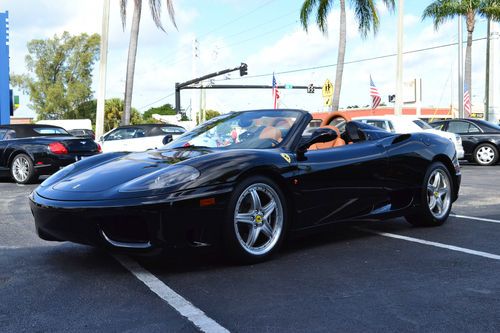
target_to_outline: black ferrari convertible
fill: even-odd
[[[312,114],[298,110],[258,110],[231,113],[215,118],[186,133],[163,148],[139,153],[113,153],[98,155],[72,164],[45,180],[29,197],[38,235],[45,240],[75,242],[145,254],[154,254],[169,248],[222,244],[227,255],[241,262],[253,262],[265,259],[277,250],[288,233],[302,231],[341,221],[382,219],[404,215],[411,224],[419,226],[437,226],[445,222],[458,195],[461,175],[454,146],[449,140],[428,133],[392,134],[362,123],[351,121],[339,113],[334,113],[318,127],[311,127]]]

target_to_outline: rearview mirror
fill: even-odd
[[[316,143],[324,142],[328,142],[336,139],[338,136],[337,132],[330,128],[322,128],[320,127],[313,132],[308,140],[300,145],[298,149],[298,153],[303,153],[312,145]]]
[[[172,135],[171,134],[167,134],[163,139],[162,141],[163,145],[165,145],[172,141],[173,139]]]

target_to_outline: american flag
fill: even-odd
[[[278,100],[280,97],[278,88],[276,80],[274,73],[273,72],[272,85],[273,105],[274,109],[277,109]]]
[[[381,97],[376,86],[375,85],[370,74],[370,95],[372,98],[372,109],[376,109],[379,105],[381,101]]]
[[[471,111],[471,105],[470,92],[468,87],[467,84],[464,84],[463,102],[464,112],[464,117],[470,117]]]

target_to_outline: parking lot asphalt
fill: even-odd
[[[0,332],[90,331],[179,332],[228,330],[234,332],[426,331],[441,332],[500,332],[500,222],[500,165],[486,168],[464,163],[460,196],[447,223],[437,228],[413,228],[401,218],[378,222],[332,226],[327,231],[290,241],[272,260],[258,265],[240,266],[229,265],[215,253],[203,252],[187,255],[181,254],[155,261],[138,258],[116,257],[103,251],[75,244],[46,242],[36,236],[26,197],[37,185],[19,186],[5,179],[0,181]]]

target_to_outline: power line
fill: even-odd
[[[330,64],[326,65],[316,66],[285,71],[278,72],[274,72],[274,74],[285,74],[293,73],[324,68],[334,67],[338,64]],[[444,48],[457,45],[458,42],[451,43],[445,44],[403,52],[403,54],[409,54],[427,51],[437,49]],[[367,58],[344,62],[344,64],[351,64],[387,58],[397,56],[396,52],[391,54]],[[243,79],[264,77],[268,76],[273,75],[273,73],[268,73],[266,74],[261,74],[249,76],[240,77],[228,80],[236,80]],[[151,103],[140,108],[142,109],[174,95],[174,92]],[[471,41],[475,42],[485,40],[488,38],[486,36],[481,38],[474,39]],[[216,81],[226,81],[229,79],[221,79],[219,80],[213,80]]]
[[[278,72],[273,72],[276,74],[286,74],[298,72],[311,70],[320,69],[331,67],[336,67],[338,64],[329,64],[325,65],[303,68]],[[419,49],[403,52],[403,54],[409,54],[421,52],[436,49],[448,47],[458,45],[458,41],[454,43],[451,43],[430,47]],[[390,54],[367,58],[344,62],[344,65],[376,60],[381,59],[397,56],[397,53]],[[273,73],[265,73],[267,74],[250,75],[248,76],[231,79],[232,80],[246,79],[253,78],[263,77],[272,75]],[[473,42],[479,41],[488,39],[485,37],[481,38],[473,39]],[[220,80],[214,80],[217,81],[224,81],[228,79],[222,79]]]
[[[175,93],[175,91],[171,93],[170,94],[163,97],[150,103],[139,108],[139,110],[141,110],[145,109],[145,108],[150,106],[165,99],[174,95]]]

